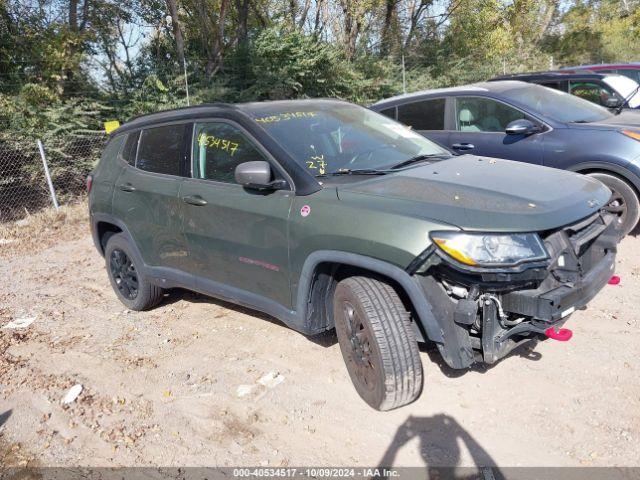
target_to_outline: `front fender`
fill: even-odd
[[[297,291],[296,309],[299,319],[306,320],[308,312],[309,300],[314,273],[319,265],[326,262],[362,268],[393,280],[401,286],[411,301],[424,331],[430,340],[437,342],[443,342],[442,330],[434,313],[431,306],[428,302],[418,281],[404,270],[387,262],[358,254],[331,250],[322,250],[314,252],[308,256],[302,268]]]

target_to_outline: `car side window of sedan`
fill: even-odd
[[[227,183],[235,183],[235,168],[242,163],[252,161],[267,161],[266,157],[240,129],[230,124],[222,122],[208,122],[206,123],[196,123],[194,127],[193,144],[193,177]]]
[[[526,118],[524,113],[514,108],[491,99],[478,97],[458,97],[456,100],[456,122],[457,130],[465,132],[504,132],[508,124],[515,120]]]
[[[603,106],[607,106],[607,101],[610,99],[616,99],[618,98],[613,90],[603,84],[594,82],[584,81],[578,81],[576,82],[570,82],[570,93],[574,95],[589,101]]]
[[[566,82],[557,81],[554,81],[550,82],[542,82],[539,84],[548,88],[552,88],[556,90],[562,91],[566,91]]]
[[[445,124],[445,112],[446,98],[438,98],[408,103],[397,106],[397,120],[402,123],[411,127],[416,130],[444,130]]]

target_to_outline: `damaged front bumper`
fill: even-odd
[[[425,267],[413,275],[420,284],[439,324],[443,340],[437,344],[444,360],[451,368],[467,368],[475,362],[494,363],[524,342],[538,338],[546,338],[550,328],[554,330],[562,325],[575,310],[582,309],[607,283],[614,273],[616,248],[618,238],[611,215],[600,213],[568,227],[544,233],[542,237],[550,257],[548,261],[512,270],[490,270],[470,269],[432,250],[425,260]]]

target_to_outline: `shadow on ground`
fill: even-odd
[[[7,411],[1,414],[0,415],[0,427],[2,427],[7,421],[11,415],[12,414],[12,410],[7,410]]]
[[[426,417],[409,416],[405,422],[399,427],[392,441],[379,464],[379,469],[393,467],[399,451],[408,443],[415,439],[419,441],[419,451],[425,466],[428,479],[470,480],[474,479],[491,480],[501,480],[505,478],[491,456],[453,417],[443,414]],[[457,468],[461,460],[461,444],[467,449],[476,467]]]

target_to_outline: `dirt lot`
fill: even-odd
[[[4,234],[19,240],[21,229],[29,233],[29,241],[5,241],[0,254],[0,324],[36,317],[28,328],[0,330],[0,465],[113,466],[146,465],[235,466],[364,465],[392,464],[400,466],[497,464],[503,466],[640,466],[640,319],[640,238],[627,238],[622,245],[617,269],[623,280],[619,286],[607,286],[587,310],[575,313],[567,325],[574,330],[574,338],[566,344],[550,341],[515,353],[492,368],[457,372],[442,366],[431,348],[422,349],[426,378],[424,395],[412,405],[386,414],[372,411],[359,398],[350,384],[334,335],[307,338],[262,315],[190,293],[174,291],[159,308],[143,313],[127,312],[110,288],[103,263],[81,221],[61,221],[76,233],[55,226],[56,221],[35,227],[27,222]],[[81,383],[83,391],[74,403],[62,405],[61,400],[72,385]]]

